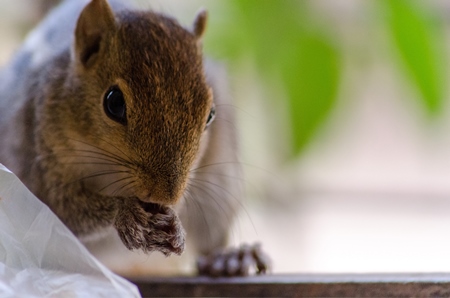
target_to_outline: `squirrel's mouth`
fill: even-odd
[[[144,202],[146,201],[139,200],[139,203],[141,206],[147,213],[156,214],[167,213],[163,211],[165,211],[166,210],[164,209],[169,207],[165,207],[159,204],[148,202]]]
[[[132,195],[138,198],[140,202],[165,206],[170,206],[175,204],[178,200],[179,196],[173,196],[171,195],[171,191],[156,191],[154,190],[150,192],[148,192],[144,190],[144,191],[139,192]]]

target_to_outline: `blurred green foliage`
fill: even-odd
[[[444,69],[445,61],[444,47],[445,48],[442,26],[435,15],[429,14],[423,5],[427,2],[421,2],[421,6],[417,1],[405,0],[385,0],[381,5],[386,5],[388,29],[394,44],[397,49],[403,64],[412,83],[416,85],[421,95],[420,97],[427,111],[432,114],[437,114],[441,109],[446,90],[444,81],[445,77]]]
[[[327,33],[319,30],[308,16],[308,7],[306,1],[285,0],[281,1],[263,0],[229,1],[236,12],[233,16],[233,25],[226,27],[230,30],[225,34],[226,38],[214,43],[230,48],[231,57],[235,59],[250,53],[255,57],[255,61],[269,89],[272,82],[281,79],[287,94],[290,119],[292,152],[292,156],[297,155],[313,136],[319,126],[326,118],[334,104],[340,77],[340,52]]]
[[[215,36],[208,36],[206,47],[210,52],[224,54],[229,61],[240,63],[242,59],[252,57],[266,88],[272,88],[281,82],[288,98],[291,138],[291,157],[298,156],[315,135],[318,129],[327,119],[336,103],[343,74],[343,62],[342,41],[335,34],[335,28],[331,28],[332,24],[313,11],[312,0],[229,0],[222,3],[230,12],[227,20],[221,23],[219,28],[214,28]],[[443,64],[445,59],[441,24],[415,0],[374,0],[364,1],[365,5],[375,5],[382,13],[377,16],[377,25],[381,24],[396,54],[398,62],[394,64],[404,70],[405,78],[415,85],[426,111],[433,116],[441,109],[445,91]],[[371,41],[376,47],[377,41]],[[420,4],[427,5],[424,0]],[[272,98],[276,101],[281,99]]]

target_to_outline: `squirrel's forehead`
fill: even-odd
[[[183,27],[174,19],[149,12],[145,13],[133,14],[127,14],[119,15],[118,30],[119,36],[125,44],[130,44],[150,47],[161,50],[166,50],[167,48],[176,49],[180,47],[196,47],[196,39],[194,35]]]
[[[129,35],[123,38],[117,46],[118,56],[122,63],[132,63],[134,68],[148,68],[152,69],[159,68],[163,68],[170,71],[171,68],[181,68],[185,65],[191,66],[198,63],[201,59],[200,52],[196,44],[174,39],[166,40],[152,36],[152,38],[143,38],[140,34],[135,36]]]

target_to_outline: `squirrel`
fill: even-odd
[[[207,22],[207,13],[203,10],[198,13],[191,29],[184,28],[173,18],[151,11],[136,10],[120,1],[94,0],[66,0],[52,11],[29,35],[10,63],[0,70],[0,161],[20,178],[26,186],[58,216],[76,236],[88,244],[92,236],[113,232],[129,250],[159,251],[166,255],[183,253],[187,229],[187,244],[199,255],[198,268],[202,275],[246,275],[254,265],[260,273],[267,269],[268,261],[258,247],[245,246],[234,249],[225,249],[231,223],[242,204],[242,187],[239,179],[241,168],[238,161],[238,147],[234,116],[222,69],[203,57],[201,45]]]

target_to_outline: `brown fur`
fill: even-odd
[[[221,150],[210,142],[219,142],[220,136],[210,137],[209,133],[220,133],[221,129],[214,124],[205,130],[206,121],[212,106],[212,94],[206,80],[198,41],[204,30],[206,15],[201,13],[192,33],[181,27],[175,20],[155,13],[117,9],[114,13],[104,0],[93,0],[82,12],[75,28],[74,41],[55,40],[64,45],[44,59],[33,64],[41,48],[23,47],[11,64],[0,73],[0,136],[2,140],[0,147],[0,161],[15,172],[35,194],[51,208],[73,232],[80,236],[92,234],[106,227],[115,226],[126,245],[129,238],[126,234],[133,234],[139,229],[155,228],[137,215],[144,212],[140,202],[152,202],[167,206],[174,205],[185,195],[190,177],[202,177],[192,171],[193,167],[217,162],[214,158],[202,159],[214,150]],[[196,222],[191,218],[187,225],[196,230],[203,244],[197,245],[204,251],[223,245],[236,202],[226,203],[228,194],[218,189],[219,197],[210,192],[193,189],[188,200],[205,205],[204,218]],[[127,111],[127,124],[123,125],[108,118],[104,113],[102,103],[105,93],[111,85],[118,85],[124,94]],[[64,5],[54,13],[34,33],[51,36],[64,35],[48,24],[67,13]],[[227,223],[219,223],[227,229],[213,227],[224,211]],[[231,158],[223,161],[234,163],[236,156],[217,154],[217,158]],[[183,231],[179,225],[172,223],[173,234],[182,235]],[[230,148],[225,150],[235,150],[235,140],[231,139],[228,144],[219,144]],[[146,244],[128,244],[127,247],[146,249]],[[205,220],[211,223],[212,227],[203,227]],[[209,235],[206,240],[202,233],[203,228]],[[222,183],[220,187],[227,190],[228,185]],[[60,45],[53,42],[52,47]]]
[[[68,1],[55,10],[30,36],[11,62],[0,73],[0,161],[17,174],[33,193],[50,207],[77,236],[89,236],[109,227],[115,227],[125,247],[147,251],[158,250],[165,254],[181,252],[184,246],[184,232],[172,207],[176,209],[188,233],[187,238],[198,253],[206,254],[226,244],[227,234],[241,198],[240,169],[236,156],[236,138],[233,114],[222,71],[211,64],[204,65],[199,41],[204,32],[206,24],[206,12],[200,12],[196,19],[192,32],[183,28],[174,19],[149,11],[145,12],[124,8],[120,1],[93,0],[86,5],[79,1]],[[127,125],[113,121],[105,115],[102,102],[105,94],[112,85],[118,85],[124,95],[127,111]],[[216,120],[206,129],[206,122],[214,101],[217,112]],[[148,202],[160,204],[156,211]]]

